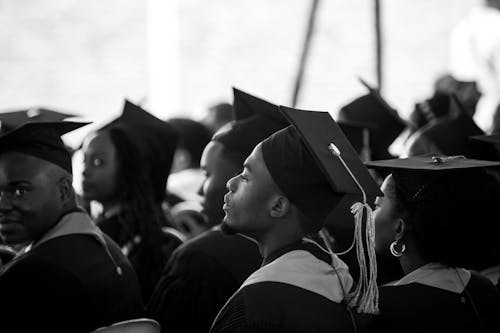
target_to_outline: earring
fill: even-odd
[[[399,251],[396,250],[397,241],[393,241],[390,245],[390,250],[391,254],[395,257],[401,257],[405,251],[406,249],[405,243],[401,244],[401,250]]]

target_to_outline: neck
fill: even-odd
[[[303,236],[302,232],[295,230],[276,230],[269,233],[260,239],[258,240],[260,252],[263,258],[265,259],[275,251],[287,245],[292,244],[301,240]]]
[[[399,261],[405,275],[406,275],[419,268],[428,263],[429,262],[425,261],[417,252],[412,253],[408,251],[408,253],[406,253],[402,256],[399,259]]]

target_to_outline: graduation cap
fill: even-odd
[[[406,122],[401,119],[396,111],[385,101],[377,90],[371,87],[364,81],[360,79],[361,83],[367,87],[369,93],[356,99],[350,103],[342,107],[339,112],[337,119],[338,122],[347,122],[351,121],[367,123],[373,126],[370,130],[370,147],[373,158],[376,159],[386,158],[392,156],[388,153],[387,149],[403,130],[407,126]]]
[[[167,123],[157,118],[140,107],[125,99],[122,115],[100,129],[103,130],[114,128],[119,128],[129,135],[140,151],[150,170],[155,198],[159,201],[163,200],[165,194],[165,190],[173,159],[178,140],[178,135],[175,129]]]
[[[344,196],[351,194],[362,195],[364,202],[353,205],[351,209],[355,217],[357,235],[356,239],[358,254],[364,255],[363,238],[362,234],[363,212],[367,211],[366,231],[370,233],[367,242],[371,275],[369,280],[360,278],[352,303],[359,306],[359,312],[377,312],[376,299],[371,297],[377,295],[373,224],[370,207],[367,202],[369,196],[373,198],[382,194],[379,188],[337,124],[331,117],[328,112],[306,111],[280,106],[280,109],[289,120],[292,125],[274,134],[262,142],[263,157],[268,170],[277,185],[287,197],[309,220],[309,232],[318,231],[326,218],[336,206],[341,203]],[[362,273],[366,274],[367,270],[363,265]],[[364,260],[361,264],[366,265]]]
[[[449,116],[428,124],[413,134],[413,138],[410,138],[409,153],[410,156],[428,154],[432,153],[436,154],[453,155],[463,155],[474,158],[483,158],[491,154],[486,148],[474,147],[469,139],[470,136],[474,136],[483,135],[484,133],[475,123],[471,116],[466,111],[456,96],[452,95],[450,101],[450,105]]]
[[[258,143],[277,131],[289,125],[288,122],[284,116],[280,113],[278,106],[233,87],[234,100],[233,105],[233,114],[234,120],[229,126],[222,129],[215,134],[212,140],[222,143],[228,151],[239,154],[245,158],[249,155]]]
[[[26,123],[31,122],[55,122],[62,121],[67,118],[74,117],[77,115],[65,113],[44,108],[35,107],[29,109],[16,111],[6,112],[0,113],[0,132],[3,133],[9,131]]]
[[[1,135],[0,136],[0,154],[7,152],[18,152],[42,159],[54,164],[62,168],[72,174],[71,156],[69,152],[62,141],[61,136],[65,134],[88,124],[88,122],[29,122]]]

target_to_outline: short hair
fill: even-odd
[[[437,262],[452,267],[462,267],[479,270],[486,268],[496,263],[498,256],[500,229],[498,221],[500,217],[495,208],[499,204],[500,192],[500,184],[497,168],[484,169],[476,168],[421,174],[393,174],[396,210],[402,214],[402,218],[408,223],[410,233],[415,241],[418,252],[427,262]],[[413,183],[418,190],[409,195],[403,189],[408,187],[407,183]]]

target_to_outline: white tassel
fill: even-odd
[[[354,215],[355,223],[354,243],[356,248],[357,257],[359,265],[359,279],[356,287],[351,296],[350,305],[357,308],[359,313],[376,314],[379,312],[378,305],[379,296],[376,278],[377,278],[377,268],[375,250],[375,229],[372,208],[366,203],[355,202],[351,207],[351,211]],[[366,229],[364,237],[363,236],[363,217],[366,209]],[[368,258],[368,264],[366,261],[363,238],[366,242]]]

